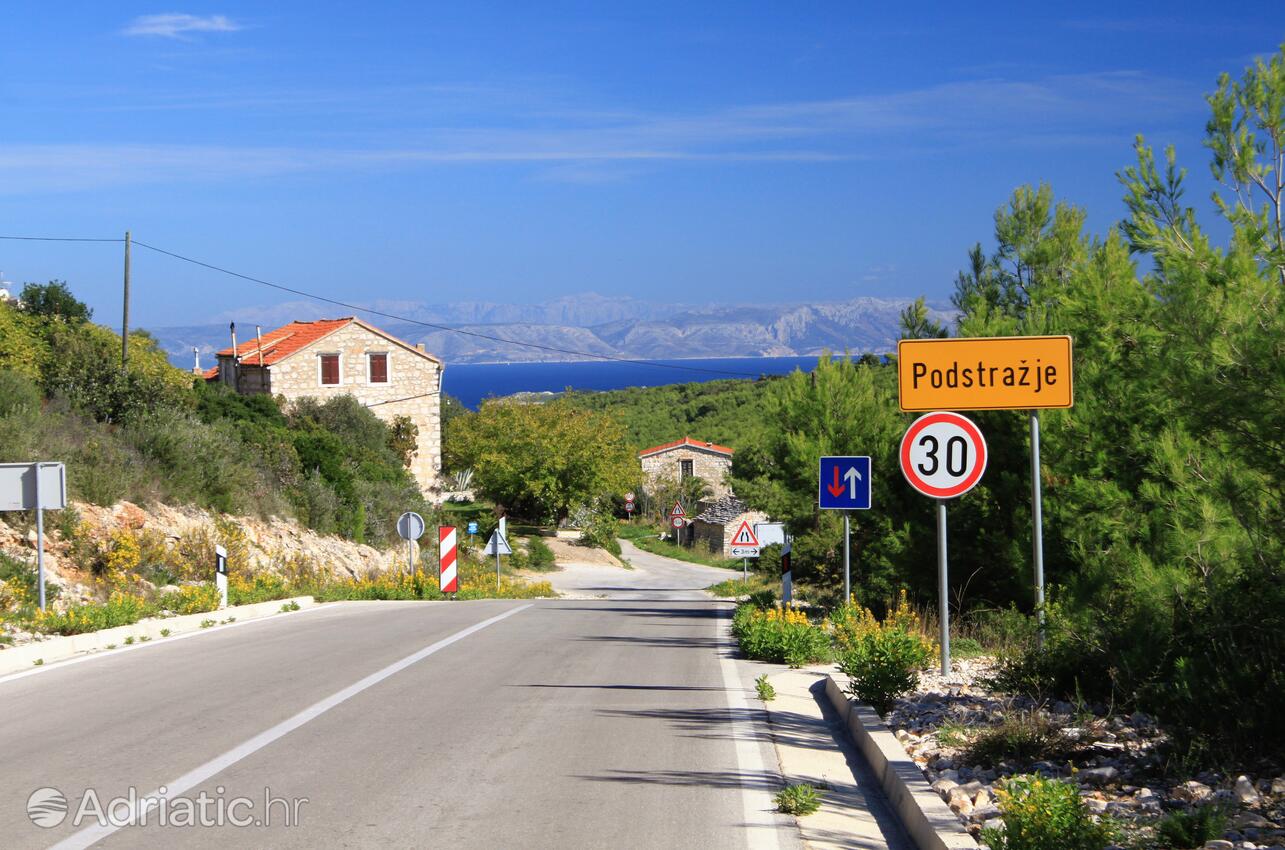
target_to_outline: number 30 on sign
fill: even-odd
[[[987,447],[981,432],[970,419],[952,412],[933,412],[920,417],[908,429],[900,444],[900,459],[902,471],[910,485],[926,496],[941,499],[958,497],[975,487],[984,473],[987,460]]]

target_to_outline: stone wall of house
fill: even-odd
[[[425,492],[440,487],[441,461],[441,427],[440,394],[443,367],[440,363],[415,350],[393,342],[354,323],[343,328],[269,367],[271,392],[290,400],[311,396],[324,401],[342,394],[352,394],[383,421],[391,422],[395,416],[407,415],[418,428],[417,447],[409,469]],[[367,358],[369,353],[386,353],[388,358],[388,383],[372,384],[369,380]],[[340,384],[321,385],[320,355],[340,354]]]
[[[712,499],[716,500],[730,494],[731,490],[727,480],[731,470],[731,457],[721,453],[687,446],[682,446],[644,457],[640,459],[645,480],[648,485],[654,485],[663,479],[677,480],[680,476],[681,462],[688,459],[693,462],[693,475],[704,479],[710,486],[713,492]]]
[[[721,552],[723,557],[732,558],[731,551],[732,539],[743,521],[748,520],[752,528],[757,523],[764,523],[768,521],[768,514],[756,511],[748,511],[737,516],[731,521],[725,524],[713,523],[696,519],[692,524],[692,530],[694,545],[707,549],[712,552]]]

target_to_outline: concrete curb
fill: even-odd
[[[832,676],[826,675],[826,694],[844,722],[852,739],[881,783],[884,792],[911,838],[921,850],[977,850],[979,845],[969,834],[952,811],[931,788],[921,771],[873,709],[863,704],[849,700]]]
[[[129,625],[69,636],[57,636],[0,651],[0,676],[32,669],[38,659],[44,664],[51,664],[84,654],[107,649],[109,645],[124,646],[126,637],[160,639],[162,630],[168,630],[170,637],[201,630],[201,622],[208,620],[222,621],[231,617],[240,622],[263,618],[281,612],[284,605],[294,602],[302,609],[313,606],[315,602],[311,595],[231,607],[209,612],[163,618],[148,618]]]

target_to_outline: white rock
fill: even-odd
[[[1186,803],[1196,803],[1204,801],[1213,795],[1213,791],[1209,786],[1194,780],[1189,780],[1173,788],[1172,797]]]
[[[1083,784],[1094,786],[1100,786],[1113,781],[1118,777],[1119,771],[1114,767],[1103,767],[1091,768],[1079,771],[1076,775],[1077,779]]]
[[[1234,850],[1235,845],[1231,841],[1223,839],[1215,839],[1205,843],[1202,850]]]
[[[956,788],[951,790],[948,802],[949,807],[958,815],[965,816],[971,814],[973,807],[971,800],[967,794],[960,788]]]
[[[1272,780],[1270,788],[1270,792],[1273,796],[1280,795],[1285,795],[1285,775]]]
[[[1102,814],[1107,810],[1108,802],[1094,798],[1086,798],[1084,801],[1087,808],[1092,814]]]
[[[1247,805],[1251,805],[1260,801],[1261,797],[1248,777],[1244,775],[1237,776],[1234,786],[1234,793],[1237,800],[1242,804]]]

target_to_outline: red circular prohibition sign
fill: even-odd
[[[928,496],[945,499],[960,496],[974,487],[984,472],[987,464],[987,447],[983,435],[973,422],[960,414],[949,412],[934,412],[923,415],[913,423],[902,438],[899,454],[903,474],[912,487]],[[944,422],[953,424],[965,430],[978,459],[969,475],[957,484],[946,488],[935,487],[918,478],[912,466],[910,456],[914,440],[927,426]]]

